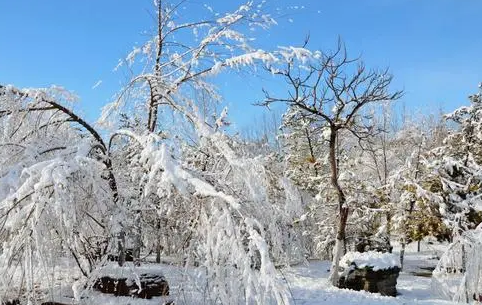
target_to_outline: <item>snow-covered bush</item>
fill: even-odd
[[[442,258],[434,272],[433,281],[433,288],[439,294],[454,301],[467,302],[474,300],[480,300],[482,266],[480,256],[482,249],[482,233],[481,221],[482,203],[481,199],[482,163],[482,94],[479,89],[479,93],[470,96],[470,106],[463,106],[446,117],[459,125],[459,129],[452,131],[447,137],[443,146],[434,152],[434,156],[428,166],[435,172],[439,186],[435,193],[441,198],[439,208],[446,224],[451,227],[454,241]]]
[[[94,269],[97,260],[107,253],[116,224],[110,218],[116,211],[117,192],[109,161],[106,157],[106,148],[98,134],[89,130],[90,126],[63,105],[72,101],[71,94],[59,88],[19,90],[13,87],[0,87],[0,129],[2,133],[0,139],[0,211],[2,244],[0,258],[1,286],[2,290],[12,286],[25,287],[28,300],[35,300],[34,285],[39,281],[48,281],[51,268],[58,264],[58,258],[68,256],[74,261],[82,274],[87,275]]]
[[[86,135],[65,123],[65,132],[52,133],[43,138],[27,125],[27,137],[16,128],[20,141],[22,160],[14,162],[9,158],[5,158],[2,175],[2,206],[4,226],[2,233],[5,238],[2,251],[3,288],[23,284],[15,282],[17,276],[24,271],[29,300],[35,300],[34,284],[41,279],[34,270],[43,264],[48,268],[54,266],[59,257],[69,256],[77,262],[77,266],[86,277],[96,276],[95,270],[103,263],[101,259],[111,245],[113,236],[130,226],[131,218],[147,199],[157,196],[165,206],[159,207],[160,211],[175,209],[177,204],[190,206],[195,221],[183,223],[182,232],[191,230],[191,235],[186,247],[187,263],[195,261],[206,280],[208,301],[226,303],[234,300],[264,304],[273,300],[279,303],[288,302],[284,284],[278,280],[273,258],[283,263],[289,263],[291,258],[286,253],[297,254],[295,235],[287,236],[283,230],[296,220],[299,214],[299,198],[295,188],[283,177],[272,186],[263,165],[258,159],[239,157],[232,148],[228,137],[199,118],[194,107],[188,111],[178,107],[179,111],[193,123],[201,144],[200,149],[204,148],[217,158],[218,167],[202,170],[186,166],[175,156],[176,147],[159,135],[147,132],[139,135],[129,130],[116,131],[115,136],[123,136],[139,145],[130,162],[124,162],[122,166],[132,166],[134,178],[140,174],[137,187],[117,193],[117,186],[109,187],[114,175],[126,170],[109,161],[104,142],[96,142],[96,132],[78,120],[73,122],[87,129]],[[77,116],[51,97],[42,93],[41,97],[33,96],[33,91],[14,90],[11,98],[9,89],[4,89],[5,106],[15,99],[31,99],[34,105],[25,104],[21,111],[51,105],[64,110],[64,123]],[[37,146],[40,140],[57,146],[39,150]],[[2,152],[6,156],[12,153],[9,145],[2,145]],[[11,117],[6,115],[5,123],[8,129]],[[101,253],[92,253],[90,249],[100,249]],[[8,140],[16,139],[9,133]],[[30,150],[24,148],[28,143]]]
[[[482,228],[466,232],[450,245],[446,252],[442,256],[435,269],[432,276],[432,291],[440,297],[457,302],[471,303],[474,300],[478,300],[482,294],[482,261],[480,254],[482,251]]]

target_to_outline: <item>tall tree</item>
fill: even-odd
[[[452,228],[453,242],[442,257],[434,271],[433,277],[434,287],[445,296],[456,302],[471,302],[480,298],[480,285],[482,278],[482,267],[480,259],[482,247],[482,160],[482,85],[479,85],[479,91],[469,97],[470,104],[459,108],[445,117],[456,124],[457,128],[451,131],[445,139],[443,146],[433,150],[427,161],[427,168],[433,173],[431,181],[424,190],[431,191],[432,196],[437,196],[441,197],[439,209],[445,222]],[[453,273],[462,273],[459,283],[454,283]],[[449,287],[448,281],[452,281]]]
[[[253,48],[250,44],[252,40],[246,34],[248,27],[267,29],[276,22],[269,15],[263,12],[263,3],[257,4],[251,1],[237,7],[232,11],[222,13],[212,12],[210,18],[195,20],[185,19],[182,9],[184,1],[178,2],[155,0],[155,22],[154,33],[140,46],[136,46],[119,64],[117,68],[126,65],[133,75],[114,101],[105,107],[100,122],[106,125],[119,125],[119,116],[135,109],[140,120],[145,126],[145,133],[169,133],[166,126],[173,125],[185,134],[193,130],[192,123],[185,123],[183,111],[193,100],[201,107],[199,100],[210,108],[209,115],[216,112],[215,107],[220,98],[213,85],[205,79],[209,76],[218,73],[223,69],[251,65],[255,59],[263,60],[266,53]],[[137,188],[142,197],[137,203],[138,212],[131,216],[139,219],[132,231],[137,233],[130,237],[135,240],[134,253],[138,256],[141,243],[140,228],[141,212],[142,206],[156,206],[161,200],[151,194],[148,198],[144,195],[145,180],[131,181],[131,188]],[[169,124],[159,119],[163,112],[176,117],[177,123],[184,122],[180,129],[177,124]],[[114,139],[113,146],[123,140],[126,145],[131,145],[130,141],[125,142],[125,135],[119,134]],[[124,247],[125,233],[121,233],[120,248]],[[160,245],[157,245],[157,256],[160,257]],[[188,136],[197,137],[196,132],[191,132]],[[214,124],[211,116],[205,119]],[[159,125],[165,126],[164,130],[159,131]],[[120,262],[124,259],[122,248]],[[209,97],[199,99],[200,95]],[[160,228],[160,218],[157,224]],[[178,129],[173,133],[179,133]]]
[[[141,47],[135,49],[125,60],[135,74],[114,102],[105,107],[101,122],[113,124],[111,133],[99,131],[70,109],[70,96],[59,90],[22,90],[7,86],[0,87],[0,127],[3,133],[0,144],[0,205],[1,235],[9,236],[9,248],[2,253],[2,274],[15,275],[15,259],[21,258],[27,271],[28,293],[34,293],[34,282],[40,281],[33,272],[37,257],[44,257],[49,249],[68,250],[85,277],[81,281],[92,280],[113,250],[114,235],[120,236],[120,265],[123,259],[124,233],[137,226],[136,221],[144,208],[183,213],[186,221],[177,223],[175,240],[184,240],[177,248],[187,249],[189,262],[199,264],[210,301],[265,304],[272,300],[281,303],[288,303],[286,287],[277,278],[273,259],[282,258],[290,244],[290,236],[283,235],[282,227],[291,231],[293,219],[298,216],[296,190],[284,179],[279,179],[256,158],[240,157],[233,147],[236,143],[222,130],[227,121],[227,110],[209,117],[203,116],[196,100],[200,95],[219,97],[206,77],[222,70],[254,65],[257,60],[265,62],[274,60],[273,55],[249,46],[250,39],[239,31],[243,26],[247,30],[254,26],[266,27],[275,22],[258,8],[263,5],[250,1],[229,13],[214,16],[212,21],[180,23],[176,12],[184,1],[175,5],[156,2],[158,21],[156,35]],[[180,127],[188,126],[191,138],[182,134],[170,134],[165,130],[160,131],[159,108],[162,104],[181,122]],[[93,246],[89,238],[100,235],[108,240],[103,253],[89,253]],[[83,231],[78,228],[81,220],[88,220],[89,227]],[[50,249],[34,240],[49,239]],[[8,280],[1,287],[24,284]],[[193,156],[204,153],[201,166]],[[62,239],[53,238],[51,233],[57,230]],[[183,44],[177,37],[189,37]],[[143,232],[135,231],[134,238],[138,238]],[[79,287],[88,287],[82,281]]]
[[[393,77],[386,71],[368,70],[360,60],[350,60],[343,45],[339,42],[335,51],[330,53],[316,52],[311,52],[304,48],[291,48],[280,51],[283,60],[281,64],[268,67],[271,72],[282,77],[288,83],[289,89],[288,97],[274,97],[266,91],[266,99],[259,104],[267,106],[275,102],[284,102],[290,107],[298,109],[307,117],[311,117],[318,122],[320,132],[326,133],[328,149],[331,183],[337,194],[338,216],[337,232],[330,278],[333,284],[337,285],[339,277],[338,270],[346,235],[346,229],[349,212],[349,204],[343,187],[340,183],[339,163],[337,149],[339,138],[343,131],[347,131],[361,141],[373,136],[377,132],[370,123],[369,117],[365,116],[363,112],[364,107],[377,102],[388,102],[396,100],[402,95],[400,91],[390,93],[388,89]]]

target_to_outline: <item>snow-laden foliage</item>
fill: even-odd
[[[55,267],[56,259],[63,257],[75,260],[84,277],[75,286],[76,297],[85,296],[107,257],[120,250],[119,262],[122,266],[125,247],[133,246],[137,265],[143,245],[156,250],[158,258],[163,254],[170,254],[196,266],[206,279],[205,294],[206,302],[225,304],[235,302],[264,304],[268,302],[289,303],[286,287],[278,278],[275,264],[287,264],[304,259],[302,239],[295,224],[301,217],[301,196],[284,176],[267,172],[264,158],[241,158],[231,146],[237,144],[221,131],[227,123],[227,109],[214,118],[206,116],[206,106],[200,112],[191,100],[203,96],[208,97],[208,103],[218,98],[214,88],[201,77],[219,68],[240,67],[253,64],[255,60],[272,60],[264,52],[251,50],[242,34],[233,29],[240,24],[267,26],[274,21],[250,3],[213,22],[173,25],[175,9],[158,5],[159,33],[140,50],[135,50],[125,59],[134,72],[136,63],[141,63],[142,72],[123,89],[116,100],[106,108],[101,122],[120,127],[105,142],[99,132],[72,111],[59,91],[23,90],[3,87],[1,115],[5,139],[13,140],[13,134],[18,134],[19,141],[3,144],[2,188],[3,234],[12,242],[2,249],[5,277],[2,289],[26,287],[29,300],[35,300],[34,283],[42,280],[32,271],[48,257],[52,258],[45,267]],[[170,35],[186,29],[197,29],[195,35],[205,35],[183,54],[176,53],[175,48],[185,49],[186,45],[170,44]],[[161,105],[186,128],[156,133],[156,129],[160,126],[158,112]],[[202,152],[212,164],[208,166],[193,163],[189,157]],[[9,158],[15,148],[24,154]],[[215,55],[233,53],[225,58]],[[40,143],[53,144],[44,149]],[[143,60],[135,60],[141,53]]]
[[[475,211],[482,211],[481,191],[482,175],[482,95],[480,92],[469,97],[470,102],[470,106],[462,107],[445,117],[449,120],[453,121],[459,125],[459,129],[450,133],[445,140],[445,145],[438,150],[434,151],[435,157],[429,166],[435,170],[440,178],[439,184],[445,199],[440,211],[456,230],[464,230],[472,228],[478,224],[473,218]]]
[[[452,229],[454,242],[442,258],[434,273],[434,287],[439,293],[456,301],[467,302],[474,300],[479,300],[481,293],[481,277],[482,268],[480,256],[482,238],[480,225],[482,218],[482,207],[480,199],[482,150],[481,149],[482,138],[480,133],[482,121],[482,96],[480,92],[469,97],[470,101],[470,106],[461,107],[446,117],[460,125],[459,129],[451,132],[446,138],[444,146],[434,151],[434,157],[428,165],[436,174],[435,187],[434,192],[443,198],[440,205],[440,212],[443,216],[445,221]]]
[[[205,79],[226,70],[251,66],[258,61],[270,61],[271,56],[267,52],[256,49],[252,44],[257,41],[248,35],[256,29],[266,30],[277,22],[264,11],[265,2],[249,1],[230,12],[213,12],[209,18],[198,20],[189,20],[179,5],[171,4],[167,1],[156,2],[157,18],[155,33],[140,46],[136,46],[124,59],[120,60],[116,69],[126,65],[133,76],[119,94],[115,100],[104,107],[100,122],[107,126],[117,123],[116,117],[120,114],[135,109],[141,114],[151,132],[158,126],[167,127],[164,122],[159,122],[158,118],[171,113],[171,108],[159,107],[170,103],[181,104],[186,96],[196,96],[196,100],[205,95],[210,103],[219,101],[221,97],[215,91],[214,86]]]
[[[5,289],[26,287],[29,300],[36,300],[34,284],[42,279],[32,272],[48,257],[52,258],[45,266],[55,268],[55,260],[63,256],[75,260],[84,277],[75,286],[76,298],[85,296],[107,257],[119,251],[119,264],[123,264],[125,248],[133,244],[135,260],[138,265],[143,244],[157,252],[157,259],[164,254],[174,255],[189,264],[195,265],[206,280],[205,293],[206,302],[225,304],[235,302],[264,304],[268,302],[289,303],[286,287],[278,278],[275,264],[287,264],[305,259],[302,238],[296,224],[301,215],[301,195],[282,174],[267,171],[267,159],[240,157],[232,147],[238,144],[220,130],[228,124],[226,108],[218,117],[208,117],[202,103],[193,101],[201,96],[208,97],[207,104],[218,98],[214,88],[201,77],[218,71],[220,61],[222,68],[243,67],[259,60],[266,62],[275,59],[262,51],[253,51],[245,42],[250,41],[234,28],[243,23],[265,27],[274,22],[251,2],[213,22],[172,25],[176,8],[158,6],[159,29],[157,35],[141,49],[135,50],[125,59],[134,72],[141,63],[141,72],[121,92],[116,100],[106,108],[101,122],[120,127],[105,142],[99,132],[72,111],[61,91],[23,90],[3,87],[1,115],[6,139],[13,140],[13,134],[18,134],[20,140],[2,145],[5,164],[2,168],[2,205],[4,224],[2,235],[12,242],[2,247],[4,273],[10,275],[1,286]],[[196,29],[195,35],[205,35],[188,49],[185,45],[170,44],[171,35],[186,29]],[[174,129],[157,133],[156,129],[160,126],[158,110],[162,105],[186,130]],[[192,158],[201,152],[209,164],[203,164]],[[7,158],[13,149],[19,149],[23,155]],[[176,48],[184,49],[185,54],[176,53]],[[52,144],[43,150],[42,142]],[[227,54],[232,54],[221,58],[217,54]],[[79,228],[81,220],[86,227]]]
[[[11,124],[17,124],[3,141],[2,154],[16,157],[2,159],[2,197],[1,206],[3,222],[2,236],[6,237],[2,250],[2,269],[5,281],[1,286],[9,287],[19,274],[26,274],[25,284],[31,300],[35,299],[33,284],[39,280],[33,270],[43,263],[47,268],[55,265],[55,260],[65,255],[75,259],[84,276],[94,276],[103,255],[108,253],[117,232],[133,227],[136,215],[147,209],[160,212],[185,209],[192,220],[180,224],[180,232],[191,231],[182,246],[188,262],[196,264],[207,279],[209,302],[226,304],[233,300],[263,304],[267,302],[288,303],[286,287],[278,278],[274,263],[289,264],[293,258],[299,260],[303,249],[293,225],[302,213],[299,193],[285,178],[270,177],[261,159],[240,157],[232,148],[233,142],[216,127],[212,127],[197,115],[197,108],[175,108],[193,124],[200,143],[195,151],[203,151],[217,163],[214,167],[200,167],[198,163],[182,162],[175,143],[151,132],[136,133],[135,128],[117,131],[112,138],[133,143],[127,153],[117,156],[113,140],[106,149],[104,142],[97,142],[97,133],[90,133],[90,127],[46,92],[38,91],[4,89],[1,105],[22,104],[16,109],[6,109],[1,121],[7,131]],[[114,181],[124,189],[117,193],[109,186],[109,172],[118,177],[127,176],[125,167],[131,167],[130,177]],[[109,162],[110,158],[126,157],[126,163]],[[74,123],[86,128],[86,132],[76,129]],[[46,107],[54,107],[50,117],[50,110],[36,111]],[[21,122],[16,115],[24,116]]]
[[[482,260],[480,256],[482,249],[482,232],[480,228],[476,228],[478,229],[465,232],[454,241],[440,259],[439,263],[433,273],[432,280],[432,291],[438,296],[455,302],[470,303],[480,299],[482,288]]]
[[[301,111],[291,106],[283,116],[282,127],[282,141],[285,154],[285,159],[288,165],[287,173],[294,182],[305,190],[309,192],[314,196],[319,192],[320,179],[325,179],[328,177],[322,177],[322,174],[328,175],[328,164],[327,151],[325,143],[327,139],[327,133],[329,133],[329,129],[319,125],[312,117],[307,116]]]
[[[112,197],[106,177],[108,173],[103,157],[102,146],[93,136],[84,130],[79,131],[74,124],[80,125],[75,115],[60,106],[60,102],[69,102],[71,95],[58,88],[21,91],[12,87],[0,87],[0,127],[2,134],[0,141],[0,206],[2,227],[0,233],[2,237],[1,259],[2,289],[9,286],[22,273],[28,293],[33,293],[33,284],[47,273],[48,268],[54,266],[59,256],[68,255],[73,257],[82,273],[87,274],[92,270],[96,257],[100,256],[106,251],[113,225],[109,215],[115,215]],[[34,300],[35,296],[29,295],[29,300]]]
[[[291,257],[285,253],[302,253],[301,244],[296,242],[296,232],[290,227],[300,213],[297,207],[299,199],[295,189],[285,180],[275,181],[276,185],[270,187],[270,182],[263,164],[258,159],[239,157],[231,147],[229,137],[204,122],[198,115],[195,107],[187,110],[179,106],[177,109],[189,118],[198,134],[200,145],[184,153],[185,162],[181,163],[175,157],[176,148],[171,146],[162,138],[154,134],[137,135],[127,130],[118,131],[116,135],[124,135],[136,141],[141,146],[136,163],[142,165],[145,176],[139,180],[143,184],[141,198],[155,196],[160,199],[159,211],[170,211],[171,215],[181,218],[182,230],[191,230],[190,234],[184,244],[183,253],[190,262],[200,265],[200,271],[207,277],[208,289],[207,293],[213,302],[228,303],[235,299],[264,304],[273,298],[278,302],[287,302],[283,285],[277,281],[273,260],[283,263],[290,263]],[[189,214],[182,215],[175,210],[183,209],[183,205],[189,205]],[[199,159],[194,152],[202,152],[203,158]],[[279,190],[272,189],[279,186]]]
[[[443,143],[439,142],[438,146],[433,145],[437,142],[427,143],[430,138],[421,128],[412,132],[412,139],[420,138],[418,144],[414,143],[417,148],[407,160],[406,164],[400,167],[392,180],[401,189],[400,198],[401,208],[407,211],[406,215],[401,215],[403,226],[410,225],[422,226],[431,225],[424,230],[431,231],[431,235],[444,234],[449,230],[454,237],[465,230],[474,229],[480,222],[480,199],[481,168],[479,160],[482,151],[479,147],[481,142],[477,137],[476,131],[481,122],[478,116],[480,109],[480,93],[470,97],[471,107],[464,107],[445,117],[459,124],[458,129],[452,131],[445,136]],[[432,140],[437,135],[431,135]]]
[[[390,231],[398,235],[402,247],[400,255],[402,269],[405,246],[409,243],[415,241],[419,242],[426,236],[432,236],[440,240],[446,240],[450,235],[450,230],[443,221],[442,216],[439,211],[439,207],[443,202],[443,198],[431,189],[433,182],[437,180],[437,176],[427,165],[431,150],[438,148],[442,143],[446,133],[446,126],[442,120],[433,120],[430,116],[418,118],[414,121],[405,121],[399,129],[391,135],[388,143],[390,147],[387,151],[390,157],[390,169],[387,173],[386,185],[384,187],[384,195],[387,199],[385,206],[390,216],[388,226]]]

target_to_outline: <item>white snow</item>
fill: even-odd
[[[362,253],[358,252],[348,252],[342,257],[340,262],[342,267],[349,268],[353,263],[359,268],[372,267],[374,271],[381,270],[389,269],[395,267],[400,267],[400,263],[399,258],[397,255],[390,253],[386,253],[371,251]]]
[[[446,245],[431,245],[423,244],[421,253],[416,252],[416,243],[407,245],[404,270],[398,278],[397,289],[398,293],[397,297],[388,297],[362,291],[356,291],[334,288],[328,280],[329,270],[331,262],[314,260],[289,268],[277,269],[277,276],[289,286],[290,296],[286,304],[307,305],[402,305],[453,305],[458,303],[439,299],[431,293],[431,277],[415,276],[413,272],[419,269],[433,266],[437,262],[436,257],[445,250]],[[125,271],[111,263],[101,274],[121,275],[146,273],[163,273],[170,286],[170,296],[177,305],[187,305],[208,304],[204,289],[206,278],[202,272],[198,273],[194,268],[183,266],[178,260],[165,257],[162,264],[144,264],[140,267],[128,266]],[[49,288],[46,281],[37,288],[44,290],[55,289],[44,296],[48,299],[52,297],[57,301],[67,304],[77,304],[88,305],[93,304],[135,305],[162,304],[159,299],[144,300],[125,297],[114,297],[109,295],[92,292],[82,295],[81,303],[75,303],[74,294],[80,297],[79,288],[68,284],[73,280],[78,279],[80,275],[74,271],[72,262],[62,261],[62,267],[57,267],[51,275],[54,280],[53,286]],[[399,252],[394,252],[394,256],[398,256]],[[82,284],[82,280],[75,283]],[[148,260],[154,260],[151,256]]]
[[[312,261],[306,266],[298,266],[289,271],[284,273],[285,278],[292,292],[292,304],[303,305],[347,305],[351,304],[362,305],[410,305],[414,304],[447,305],[456,303],[437,299],[432,297],[430,291],[430,278],[414,276],[409,274],[402,273],[398,279],[397,290],[400,295],[396,297],[388,297],[362,291],[356,291],[345,289],[339,289],[332,286],[327,279],[329,272],[330,261]]]
[[[102,84],[102,80],[98,80],[92,87],[92,89],[96,89],[98,87]]]

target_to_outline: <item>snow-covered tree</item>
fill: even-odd
[[[439,211],[443,218],[444,222],[452,230],[453,243],[441,259],[433,275],[433,286],[437,292],[455,301],[468,302],[481,299],[481,285],[480,244],[481,240],[480,235],[482,216],[482,207],[480,199],[482,149],[482,94],[479,86],[479,92],[469,97],[470,105],[461,107],[445,117],[456,124],[458,128],[452,129],[445,139],[443,146],[433,150],[427,161],[426,167],[430,170],[430,181],[423,191],[432,194],[432,199],[437,195]]]
[[[101,137],[88,123],[74,113],[65,103],[70,103],[76,99],[69,93],[61,88],[20,90],[10,86],[0,86],[0,124],[2,133],[0,140],[0,205],[2,226],[0,234],[3,238],[1,254],[2,286],[6,288],[12,279],[23,273],[25,281],[16,284],[25,285],[29,300],[34,301],[34,283],[48,273],[47,269],[56,263],[56,258],[66,252],[73,258],[81,272],[86,276],[92,271],[98,259],[109,251],[113,235],[118,225],[116,216],[119,196],[108,149]],[[40,260],[44,272],[34,272]]]
[[[265,61],[273,60],[270,54],[252,46],[253,39],[245,34],[257,29],[267,29],[276,23],[270,15],[263,12],[264,2],[259,3],[249,1],[230,12],[211,12],[211,18],[196,20],[186,20],[181,8],[182,3],[174,4],[167,1],[154,1],[157,13],[155,34],[141,45],[135,47],[124,59],[120,60],[117,69],[126,65],[133,74],[132,78],[120,92],[116,100],[105,107],[101,121],[108,124],[108,119],[117,116],[122,108],[139,110],[144,113],[143,118],[149,132],[155,132],[158,126],[159,109],[164,105],[174,106],[183,104],[186,95],[199,102],[202,96],[208,96],[208,104],[217,101],[221,98],[216,92],[214,86],[206,80],[207,76],[215,75],[225,69],[236,68],[252,65],[256,60]],[[210,112],[199,104],[200,114]]]
[[[220,98],[207,78],[226,69],[250,66],[259,61],[266,63],[277,60],[273,55],[249,46],[252,40],[241,32],[256,27],[266,28],[275,21],[259,9],[264,5],[250,1],[230,13],[213,15],[213,20],[183,22],[178,6],[156,0],[158,22],[156,35],[140,47],[133,50],[121,64],[126,64],[135,74],[113,103],[106,106],[100,122],[109,128],[109,132],[101,132],[74,112],[70,104],[71,96],[58,89],[19,89],[8,86],[0,87],[0,122],[3,134],[0,146],[1,178],[0,207],[3,226],[0,233],[7,241],[2,250],[2,274],[6,274],[1,288],[26,286],[29,300],[35,300],[34,283],[39,280],[33,270],[45,257],[53,258],[45,266],[55,265],[62,256],[75,260],[84,277],[77,286],[85,288],[105,262],[108,255],[120,250],[119,263],[123,265],[125,250],[130,238],[134,244],[137,260],[142,243],[152,246],[151,236],[155,236],[154,247],[173,245],[170,251],[198,269],[205,281],[206,303],[289,303],[287,289],[277,276],[275,263],[288,264],[303,255],[302,242],[295,225],[301,215],[301,197],[296,188],[271,164],[268,157],[241,157],[236,151],[238,142],[222,131],[227,123],[227,108],[219,114],[213,113],[215,107],[200,107]],[[177,128],[160,130],[160,108],[178,121]],[[164,220],[177,227],[163,236],[170,239],[162,241],[159,235]],[[22,283],[9,281],[21,272],[26,275]],[[177,222],[169,218],[181,217]]]
[[[390,136],[390,147],[388,151],[390,155],[391,165],[385,189],[389,199],[386,207],[391,213],[391,233],[399,236],[401,245],[400,258],[402,269],[406,244],[415,241],[419,241],[426,236],[432,236],[438,239],[445,239],[447,235],[447,227],[443,224],[439,209],[440,197],[433,193],[429,189],[434,177],[431,170],[427,168],[427,160],[432,150],[442,145],[443,139],[446,134],[446,127],[442,118],[437,119],[432,116],[423,116],[410,120],[405,119],[402,126]]]
[[[223,117],[216,117],[216,104],[221,99],[214,86],[205,78],[214,75],[227,68],[234,68],[252,65],[255,60],[265,60],[270,57],[263,51],[255,50],[251,45],[252,39],[245,34],[256,28],[267,29],[276,22],[269,15],[263,12],[263,3],[248,2],[236,8],[231,12],[223,13],[213,12],[210,7],[210,18],[195,20],[185,18],[181,3],[172,3],[168,1],[154,1],[157,16],[154,32],[143,44],[135,47],[124,59],[120,60],[117,69],[126,66],[133,75],[114,101],[105,106],[100,122],[105,126],[119,127],[119,116],[125,113],[135,112],[141,124],[145,125],[145,132],[162,134],[169,141],[178,141],[174,153],[180,153],[179,144],[186,138],[193,138],[190,142],[196,142],[197,135],[192,124],[182,113],[189,103],[195,102],[202,116],[214,126],[223,124]],[[143,210],[159,205],[161,199],[152,194],[143,197],[137,208]],[[141,193],[145,183],[138,180],[142,177],[142,167],[138,167],[139,171],[131,184],[131,189],[138,189]],[[141,236],[132,236],[139,248]],[[125,141],[125,137],[121,135],[115,139]],[[157,218],[156,226],[161,226],[161,220]],[[140,228],[134,228],[133,232],[140,232]],[[158,244],[157,250],[158,254],[160,249]]]
[[[402,92],[389,93],[388,88],[392,79],[391,75],[386,71],[367,70],[361,61],[348,60],[345,48],[339,43],[337,49],[333,53],[312,52],[304,48],[290,48],[280,51],[281,62],[268,67],[269,71],[284,78],[287,82],[289,87],[289,93],[287,97],[275,97],[266,92],[266,99],[260,104],[267,105],[276,102],[284,102],[289,106],[299,109],[305,116],[310,117],[319,124],[319,130],[326,134],[331,183],[337,197],[336,201],[338,208],[338,223],[336,233],[336,240],[330,277],[333,284],[338,284],[338,274],[339,260],[342,254],[346,233],[347,220],[349,215],[349,206],[356,198],[347,198],[344,188],[340,181],[341,176],[337,148],[337,144],[342,133],[346,131],[361,141],[371,136],[376,132],[363,112],[363,108],[376,102],[391,101],[398,99]]]

